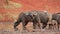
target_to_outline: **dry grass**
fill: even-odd
[[[30,23],[27,25],[27,29],[31,32],[25,32],[21,31],[22,27],[22,24],[21,24],[18,26],[19,30],[18,31],[14,31],[13,27],[13,23],[8,22],[10,23],[6,22],[7,23],[0,22],[0,34],[60,34],[60,31],[55,30],[57,31],[49,30],[46,29],[45,31],[43,31],[39,30],[41,29],[36,29],[36,32],[32,32],[33,28],[32,30],[33,26],[32,28],[32,23]]]

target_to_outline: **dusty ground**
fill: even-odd
[[[37,32],[32,32],[33,31],[32,27],[32,23],[30,23],[27,25],[27,29],[31,32],[27,32],[28,31],[24,32],[22,30],[22,24],[21,24],[18,26],[19,30],[18,31],[14,31],[13,26],[14,23],[12,22],[7,22],[3,23],[5,22],[0,22],[0,34],[60,34],[60,31],[54,30],[50,29],[52,30],[48,29],[46,29],[43,31],[39,29],[34,30]]]

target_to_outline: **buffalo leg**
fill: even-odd
[[[49,29],[51,29],[53,25],[51,24],[49,24]]]
[[[37,24],[37,22],[33,21],[33,30],[34,28],[33,32],[35,32]]]
[[[26,26],[28,23],[29,22],[24,22],[22,23],[23,27],[23,30],[26,30],[27,29]]]
[[[44,24],[44,22],[42,28],[43,30],[47,25],[48,24]]]
[[[59,30],[59,23],[58,25],[58,32]]]
[[[39,28],[40,29],[41,29],[40,24],[41,23],[37,23],[37,24]]]
[[[36,25],[37,24],[33,23],[33,29],[36,29]]]
[[[15,28],[21,23],[18,21],[14,23],[14,28],[16,32],[18,29],[19,28]]]

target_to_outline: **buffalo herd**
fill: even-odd
[[[21,23],[22,23],[23,29],[23,30],[27,30],[26,25],[30,22],[34,23],[33,24],[33,29],[36,29],[37,25],[40,29],[43,28],[42,29],[46,28],[47,24],[49,27],[49,28],[53,27],[54,29],[54,26],[57,26],[58,31],[59,30],[60,20],[60,13],[49,14],[47,11],[42,11],[32,10],[34,11],[25,12],[21,12],[19,15],[17,20],[14,24],[14,30],[17,31],[18,30],[17,26]],[[53,22],[54,21],[56,22]],[[42,26],[41,25],[42,23]]]

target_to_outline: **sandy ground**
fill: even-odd
[[[12,22],[7,22],[3,23],[5,22],[0,22],[0,34],[60,34],[60,31],[49,29],[45,29],[44,31],[39,29],[36,29],[34,33],[33,31],[32,33],[33,29],[32,23],[28,23],[27,27],[26,25],[27,29],[31,32],[25,31],[25,33],[23,29],[22,31],[22,24],[21,24],[18,26],[19,30],[18,31],[14,31],[13,26],[14,23]]]

